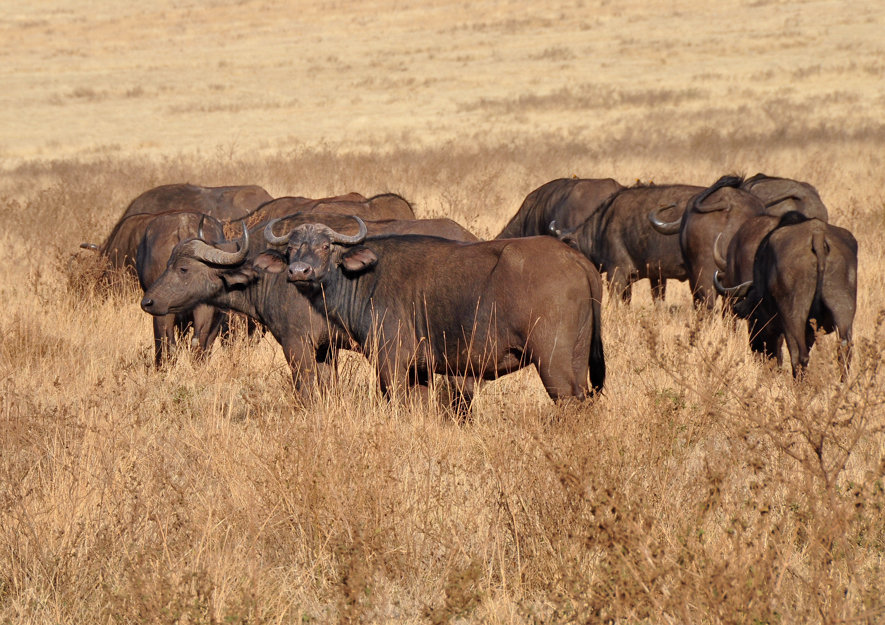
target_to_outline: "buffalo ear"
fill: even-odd
[[[244,266],[233,271],[222,273],[220,276],[228,288],[237,285],[244,285],[248,284],[257,278],[258,274],[256,270],[251,267]]]
[[[280,253],[275,250],[266,250],[256,257],[252,264],[252,268],[269,273],[279,273],[283,271],[287,268],[287,264],[286,260]]]
[[[368,248],[360,246],[348,250],[342,254],[341,260],[341,264],[346,271],[355,272],[370,268],[376,264],[378,259],[374,252]]]

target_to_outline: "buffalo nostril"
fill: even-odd
[[[141,303],[141,305],[142,309],[146,310],[151,307],[154,303],[152,299],[148,297],[144,297]]]
[[[292,263],[288,269],[288,279],[292,281],[297,281],[309,279],[313,273],[313,268],[309,265],[305,263]]]

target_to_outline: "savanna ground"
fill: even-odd
[[[0,621],[36,623],[360,622],[881,623],[885,618],[885,375],[879,366],[885,342],[885,197],[881,188],[885,151],[885,8],[881,3],[797,2],[430,2],[92,2],[82,8],[47,0],[0,5],[0,313]],[[420,216],[451,216],[484,237],[496,234],[530,190],[551,179],[570,175],[709,185],[724,172],[760,172],[808,180],[818,187],[835,223],[852,229],[860,242],[855,361],[847,381],[839,384],[833,336],[818,341],[804,382],[750,355],[743,326],[693,312],[686,286],[671,283],[666,304],[655,306],[641,283],[630,307],[605,302],[603,328],[609,374],[604,397],[575,408],[552,405],[531,368],[482,387],[471,423],[457,425],[444,412],[389,405],[377,397],[366,361],[355,355],[342,362],[343,384],[306,410],[296,402],[280,351],[270,337],[218,346],[205,364],[183,352],[159,372],[151,367],[150,320],[138,307],[139,290],[130,282],[99,290],[80,241],[100,242],[132,197],[157,184],[188,181],[206,185],[258,183],[275,195],[399,192],[414,202]]]

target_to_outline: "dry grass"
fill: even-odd
[[[880,363],[885,344],[885,199],[880,187],[885,99],[870,79],[885,63],[880,12],[830,3],[754,2],[715,10],[699,2],[683,11],[637,3],[565,3],[553,10],[513,3],[432,4],[393,12],[385,3],[316,3],[298,13],[249,1],[134,9],[98,2],[93,15],[21,7],[16,15],[0,10],[0,45],[11,86],[0,94],[4,167],[0,190],[0,621],[39,623],[410,622],[557,623],[880,623],[885,617],[885,378]],[[163,370],[152,369],[151,327],[132,282],[96,287],[100,267],[77,244],[102,239],[130,199],[153,185],[186,180],[208,185],[258,183],[276,195],[398,192],[415,202],[420,216],[451,216],[482,236],[497,233],[530,190],[553,178],[572,175],[708,184],[729,170],[809,179],[819,188],[835,223],[854,230],[860,244],[856,358],[849,381],[839,385],[833,337],[823,337],[813,349],[808,377],[802,384],[749,354],[744,327],[694,313],[685,285],[671,285],[666,304],[655,306],[641,283],[630,307],[605,302],[603,328],[609,374],[605,396],[582,406],[554,406],[531,369],[482,386],[471,424],[456,425],[443,412],[383,403],[362,357],[351,355],[341,364],[342,385],[307,409],[296,402],[279,348],[272,340],[236,338],[199,364],[183,351]]]

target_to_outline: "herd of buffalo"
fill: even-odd
[[[828,212],[813,185],[759,174],[750,178],[723,176],[710,187],[648,184],[625,187],[612,179],[555,179],[532,191],[496,239],[484,242],[451,219],[416,219],[412,206],[396,193],[366,198],[357,193],[322,199],[287,197],[274,199],[259,186],[214,187],[174,184],[151,189],[134,199],[102,245],[82,244],[107,259],[108,272],[134,270],[145,293],[140,306],[153,316],[156,363],[161,364],[176,341],[192,326],[192,347],[202,354],[213,344],[232,310],[248,317],[250,330],[265,328],[281,344],[297,390],[306,394],[335,383],[337,350],[357,350],[371,358],[385,396],[407,391],[426,393],[434,372],[447,377],[453,409],[462,415],[469,409],[477,379],[490,379],[533,363],[551,398],[582,398],[603,388],[605,367],[601,328],[602,272],[607,274],[610,292],[629,303],[633,281],[649,278],[654,300],[664,299],[667,279],[688,280],[697,307],[712,308],[717,294],[724,297],[724,308],[747,320],[751,349],[781,361],[781,341],[786,341],[794,376],[801,375],[817,330],[838,332],[842,373],[848,368],[856,302],[857,242],[849,231],[828,223]],[[225,226],[238,229],[236,237],[226,237]]]

